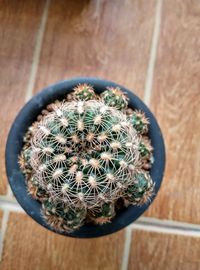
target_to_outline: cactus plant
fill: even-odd
[[[140,156],[142,160],[149,159],[151,158],[151,156],[153,149],[151,145],[150,140],[147,138],[149,137],[143,136],[140,142],[139,148]]]
[[[85,84],[80,84],[74,88],[73,97],[76,100],[80,100],[78,101],[82,100],[83,102],[83,100],[88,101],[86,100],[96,99],[97,97],[97,96],[94,91],[93,87],[89,85],[84,83]]]
[[[71,232],[74,230],[78,229],[83,223],[86,216],[86,209],[83,207],[78,208],[74,209],[70,207],[62,202],[56,203],[51,201],[51,199],[46,199],[42,204],[42,212],[45,219],[46,219],[50,226],[54,227],[57,230]]]
[[[115,215],[116,214],[115,209],[115,204],[112,202],[105,202],[101,205],[92,210],[89,210],[88,213],[89,218],[96,224],[104,224],[110,222],[111,222],[111,220]]]
[[[141,170],[140,170],[135,173],[133,183],[130,185],[128,187],[124,195],[124,197],[126,204],[141,205],[148,202],[148,201],[152,195],[153,191],[153,187],[154,185],[152,180],[149,174]]]
[[[144,113],[140,111],[136,110],[129,116],[129,121],[131,122],[133,126],[137,131],[140,134],[146,134],[148,132],[148,128],[149,122],[147,118],[146,118]]]
[[[121,91],[119,87],[113,88],[115,87],[107,87],[107,88],[101,95],[101,97],[104,103],[109,106],[114,107],[119,110],[123,110],[127,108],[128,104],[128,99],[126,95]]]
[[[85,84],[79,84],[69,96],[64,99],[48,105],[46,109],[42,111],[36,122],[32,124],[24,138],[24,145],[19,160],[20,168],[26,176],[28,191],[34,198],[42,203],[42,213],[48,224],[56,230],[71,232],[76,230],[86,222],[92,222],[96,224],[103,224],[111,221],[117,211],[117,204],[119,200],[123,201],[125,206],[130,204],[139,205],[148,202],[153,192],[153,182],[148,171],[150,167],[150,158],[152,154],[152,147],[146,135],[148,130],[148,120],[143,113],[128,108],[128,97],[118,88],[107,88],[101,95],[97,95],[92,86]]]

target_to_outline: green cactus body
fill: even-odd
[[[143,137],[141,141],[139,146],[139,150],[141,158],[142,159],[150,159],[153,149],[148,138]]]
[[[74,102],[65,106],[64,104],[57,110],[49,113],[44,120],[39,122],[34,131],[32,146],[32,163],[33,173],[38,182],[43,189],[47,189],[47,192],[57,200],[61,198],[67,203],[75,207],[84,206],[90,208],[102,201],[100,194],[110,201],[119,197],[123,190],[131,181],[132,172],[129,168],[129,165],[136,166],[139,155],[139,139],[136,133],[129,123],[120,125],[127,119],[122,113],[99,102],[95,101],[87,101],[85,102]]]
[[[31,148],[29,147],[27,148],[25,148],[23,152],[23,156],[21,162],[24,164],[21,166],[25,167],[22,169],[26,170],[30,170],[32,169],[31,164],[31,153],[32,155],[31,150]]]
[[[128,99],[126,95],[121,91],[119,87],[114,88],[112,87],[107,87],[107,91],[106,89],[101,95],[101,97],[105,104],[111,107],[114,107],[119,110],[123,110],[127,108],[128,104]]]
[[[47,194],[46,189],[43,189],[39,184],[37,180],[33,177],[33,176],[29,178],[28,183],[28,190],[30,194],[33,198],[42,202],[43,201],[47,199],[48,197],[48,192]]]
[[[62,231],[66,231],[70,232],[78,229],[83,223],[86,217],[87,212],[85,208],[70,208],[64,204],[62,203],[58,203],[52,202],[49,200],[45,200],[47,201],[44,201],[42,206],[43,210],[43,215],[48,222],[52,225],[52,222],[53,224],[55,229]]]
[[[134,205],[141,205],[148,202],[149,198],[152,196],[153,188],[153,182],[150,176],[150,174],[144,171],[139,171],[134,175],[134,179],[133,184],[128,187],[125,193],[125,196],[124,196],[127,201]]]
[[[129,121],[131,122],[133,126],[139,134],[146,134],[148,131],[148,126],[149,122],[147,118],[145,116],[143,112],[139,111],[134,111],[129,117]]]
[[[49,225],[58,230],[70,232],[79,228],[88,219],[97,224],[103,224],[110,221],[115,216],[116,202],[120,199],[132,204],[139,205],[146,202],[152,194],[153,188],[153,183],[148,172],[146,174],[139,169],[149,167],[149,160],[152,150],[150,143],[143,135],[148,131],[148,122],[143,113],[131,110],[130,114],[126,114],[128,99],[118,88],[108,88],[98,97],[93,88],[86,84],[76,86],[69,101],[58,101],[48,106],[47,110],[43,110],[43,114],[31,127],[25,137],[25,144],[19,159],[19,164],[27,180],[28,190],[31,195],[42,203],[43,214]],[[148,161],[141,166],[143,161]]]
[[[92,221],[97,224],[104,224],[111,221],[111,220],[115,215],[115,207],[113,202],[106,202],[108,203],[103,203],[102,206],[95,208],[93,212],[89,214]]]
[[[74,99],[76,100],[85,101],[93,99],[96,99],[97,97],[94,91],[93,87],[87,84],[80,84],[74,88]]]

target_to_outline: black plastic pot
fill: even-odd
[[[8,138],[6,148],[6,168],[7,174],[11,188],[16,198],[19,203],[29,216],[30,216],[37,222],[48,229],[54,231],[44,220],[41,215],[41,203],[31,198],[31,196],[27,194],[27,188],[25,182],[24,176],[19,167],[18,162],[18,157],[21,151],[23,144],[23,138],[28,128],[34,121],[43,108],[50,103],[57,99],[61,99],[75,87],[79,83],[88,83],[94,86],[96,92],[101,93],[108,86],[119,87],[128,94],[130,107],[142,110],[150,120],[149,136],[154,150],[153,154],[154,158],[154,162],[150,172],[151,176],[155,183],[155,197],[160,187],[163,177],[165,162],[165,149],[162,134],[157,122],[154,116],[143,102],[135,95],[127,89],[115,83],[95,78],[75,78],[73,79],[59,82],[44,89],[30,100],[22,109],[17,116],[11,128]],[[141,207],[131,206],[118,212],[112,222],[104,225],[84,225],[79,230],[69,234],[64,232],[59,234],[61,234],[72,237],[87,238],[97,237],[113,233],[125,227],[134,221],[146,211],[150,204],[150,203]]]

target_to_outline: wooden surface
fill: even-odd
[[[0,208],[0,230],[2,225],[3,212]],[[1,230],[0,233],[1,235]]]
[[[144,89],[146,73],[149,58],[149,54],[154,21],[155,5],[155,0],[147,1],[124,1],[121,4],[121,0],[111,1],[104,0],[100,1],[71,0],[71,1],[60,0],[54,1],[50,6],[46,29],[41,54],[35,88],[35,92],[47,85],[66,78],[81,76],[89,76],[98,77],[115,81],[128,87],[135,90],[138,95],[142,97]]]
[[[132,90],[143,99],[150,96],[150,107],[155,114],[164,134],[167,153],[167,163],[164,181],[157,198],[145,215],[147,223],[151,224],[151,218],[165,219],[200,224],[200,184],[199,180],[200,166],[200,150],[199,146],[200,130],[200,77],[200,2],[196,0],[134,0],[114,1],[98,0],[94,1],[84,0],[39,0],[15,1],[0,1],[0,105],[0,201],[10,199],[4,196],[8,190],[4,164],[4,154],[6,138],[11,124],[19,110],[24,104],[29,82],[33,78],[33,94],[56,81],[76,76],[87,76],[100,77],[117,82]],[[0,269],[23,269],[73,269],[77,270],[94,269],[120,269],[122,261],[126,265],[127,254],[123,257],[125,239],[123,231],[107,237],[97,239],[79,240],[62,237],[47,231],[23,214],[13,213],[9,217],[7,229],[5,221],[2,229],[6,232],[4,240],[3,255]],[[140,231],[134,231],[129,258],[129,269],[162,269],[200,269],[198,254],[200,254],[200,240],[197,238]],[[149,61],[154,57],[151,49],[155,47],[156,29],[160,29],[158,40],[158,47],[155,51],[155,70]],[[145,89],[146,82],[150,82],[152,73],[153,86]],[[36,77],[31,76],[31,70],[36,72]],[[159,26],[159,15],[161,21]]]
[[[199,209],[200,201],[200,146],[199,142],[200,134],[200,81],[199,77],[200,71],[200,1],[178,1],[170,0],[163,3],[161,30],[157,58],[154,78],[153,91],[151,99],[151,107],[157,118],[161,126],[165,139],[167,154],[167,161],[165,177],[161,191],[149,211],[148,216],[194,223],[200,224],[200,213]]]
[[[31,270],[56,269],[63,270],[61,269],[80,270],[92,270],[96,269],[115,270],[120,269],[123,251],[124,236],[124,232],[122,231],[116,234],[99,238],[87,240],[83,239],[80,240],[57,235],[43,228],[25,214],[21,214],[11,213],[6,234],[5,242],[2,265],[1,266],[3,270],[26,269]]]
[[[7,180],[5,174],[4,158],[5,146],[8,132],[12,122],[25,100],[25,94],[29,78],[35,44],[36,36],[41,18],[41,13],[43,9],[43,1],[38,0],[32,1],[11,1],[0,1],[0,41],[1,39],[0,48],[0,114],[1,118],[0,125],[0,194],[5,194],[7,189]]]
[[[200,270],[200,238],[189,237],[177,235],[152,232],[137,230],[132,232],[132,243],[130,253],[128,270],[152,270],[156,269],[161,270]]]

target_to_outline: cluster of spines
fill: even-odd
[[[105,202],[100,205],[100,206],[88,211],[88,216],[90,220],[96,224],[103,224],[111,222],[112,218],[115,216],[116,212],[115,207],[115,203],[113,202]]]
[[[84,83],[74,88],[74,92],[69,94],[64,102],[57,101],[47,106],[46,110],[43,110],[36,123],[30,129],[25,138],[25,146],[19,161],[20,165],[28,180],[28,187],[29,191],[34,198],[40,200],[43,205],[43,214],[49,224],[58,230],[72,231],[78,229],[87,219],[97,224],[103,224],[110,221],[115,215],[118,202],[122,197],[126,206],[130,204],[136,205],[140,205],[147,202],[151,198],[153,191],[153,183],[148,172],[151,166],[152,148],[147,135],[149,123],[143,112],[127,108],[128,102],[127,96],[118,88],[108,87],[99,97],[94,91],[93,87]],[[56,154],[54,158],[54,164],[61,164],[67,161],[76,182],[81,182],[88,173],[88,169],[84,170],[89,165],[96,169],[100,170],[99,158],[102,158],[101,167],[105,168],[111,161],[117,164],[120,163],[120,169],[127,170],[128,165],[131,179],[125,183],[118,182],[118,192],[113,196],[107,197],[101,191],[99,195],[100,200],[91,203],[89,208],[89,200],[86,205],[81,192],[79,193],[75,190],[79,197],[78,201],[71,200],[71,206],[67,200],[59,200],[59,196],[64,194],[58,193],[56,199],[52,192],[52,183],[41,185],[42,176],[39,180],[30,173],[35,163],[31,157],[30,136],[34,143],[34,132],[41,126],[46,127],[40,123],[46,120],[52,112],[55,113],[63,127],[71,126],[70,137],[73,147],[65,144],[66,140],[66,136],[58,136],[61,129],[54,125],[53,132],[57,137],[57,143],[52,144],[52,137],[47,143],[51,142],[51,148],[58,148],[63,150],[63,145],[65,148],[65,152]],[[80,116],[85,114],[83,104],[90,100],[94,109],[99,102],[101,108],[103,108],[101,101],[109,108],[114,107],[111,115],[115,115],[116,111],[122,111],[123,115],[127,114],[126,121],[119,121],[115,116],[113,121],[107,121],[106,130],[110,130],[115,131],[114,141],[106,149],[105,144],[109,137],[101,130],[100,136],[94,136],[95,132],[99,131],[97,127],[102,121],[101,115],[95,115],[90,112],[86,116],[87,121],[83,122]],[[131,141],[137,140],[135,146],[140,158],[138,164],[139,172],[135,173],[137,157],[134,164],[130,164],[134,160],[124,160],[124,152],[120,152],[121,144],[119,145],[119,138],[116,136],[117,132],[121,133],[123,124],[126,128],[131,125],[137,132],[138,138],[134,135]],[[78,102],[77,111],[78,114],[73,114],[67,119],[62,117],[63,104],[67,102],[67,106],[71,106],[74,101]],[[69,216],[67,211],[64,215],[62,211],[64,206],[71,211],[70,213],[78,211],[78,218],[72,215],[76,222],[70,221],[70,226],[67,221]],[[91,187],[96,188],[96,180],[90,170],[88,180]],[[39,136],[38,139],[45,144],[45,134],[47,135],[49,127],[43,130],[44,134]],[[115,154],[113,161],[109,151],[111,147],[119,152],[117,155],[117,163]],[[85,155],[80,158],[77,154],[81,151],[79,146],[83,147],[83,143],[86,150]],[[58,182],[61,172],[58,167],[53,179]],[[110,181],[113,182],[113,175],[112,170],[107,173]],[[63,183],[63,191],[67,191],[69,187],[69,183]],[[122,181],[128,177],[125,173],[120,176]],[[99,143],[105,147],[101,154]],[[85,128],[92,127],[86,135]],[[52,154],[50,149],[46,149],[50,157]],[[67,154],[73,155],[66,161]],[[80,216],[79,209],[86,209],[84,210]],[[91,126],[91,118],[96,121]],[[37,148],[33,142],[36,152]],[[93,143],[98,140],[98,144]],[[131,156],[130,153],[125,157]],[[126,141],[127,137],[122,139]],[[140,143],[138,144],[138,139],[139,137]],[[132,145],[130,140],[128,144]],[[72,125],[76,124],[76,128]]]
[[[72,97],[74,100],[83,101],[91,100],[93,99],[97,99],[98,97],[95,92],[93,87],[92,86],[85,83],[84,84],[80,84],[74,88],[74,91]]]
[[[107,87],[107,89],[101,94],[101,98],[105,104],[111,107],[114,107],[118,109],[119,110],[125,110],[127,108],[128,104],[128,98],[125,93],[123,93],[119,87]]]
[[[80,208],[76,208],[70,207],[62,202],[56,203],[51,201],[51,199],[47,199],[42,202],[43,215],[44,217],[50,226],[54,228],[56,230],[61,231],[72,232],[77,229],[83,224],[86,217],[86,212],[87,214],[86,208],[82,207]]]
[[[153,193],[154,188],[154,184],[149,174],[149,173],[146,172],[142,170],[138,170],[135,174],[133,179],[134,179],[132,184],[128,186],[128,187],[124,195],[125,204],[126,203],[129,205],[131,201],[132,206],[133,205],[142,205],[149,202],[150,199]]]
[[[137,110],[134,111],[130,114],[128,118],[131,123],[138,133],[142,135],[147,133],[148,132],[148,128],[149,122],[144,113],[144,112]]]

